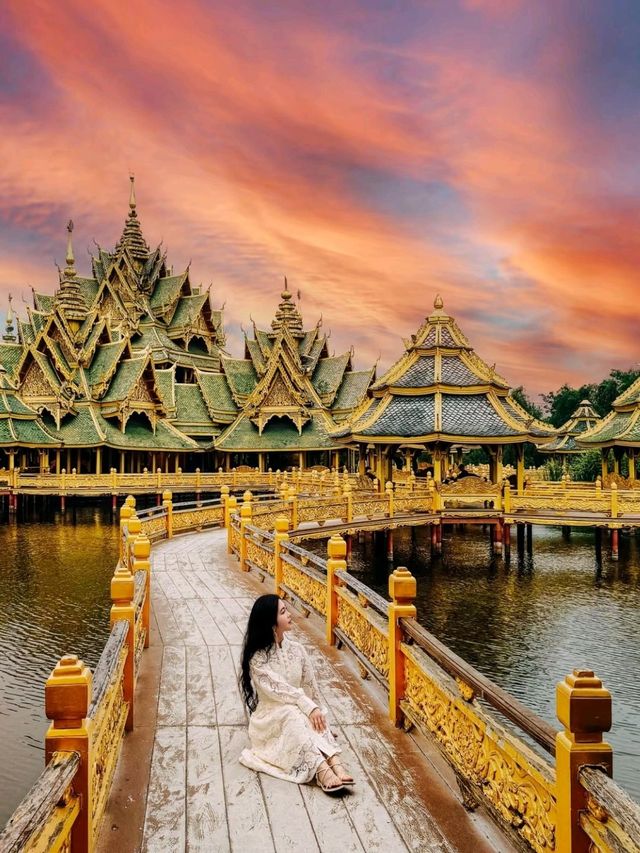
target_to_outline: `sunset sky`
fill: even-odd
[[[212,0],[8,0],[0,9],[0,313],[4,314],[10,291],[20,312],[32,286],[49,293],[58,287],[54,259],[63,263],[67,220],[72,217],[78,272],[88,274],[93,240],[110,249],[118,239],[127,211],[129,172],[135,173],[139,215],[148,243],[164,242],[176,270],[191,262],[192,283],[212,284],[213,307],[225,304],[225,322],[231,352],[241,355],[241,326],[271,321],[285,273],[309,326],[322,314],[336,351],[355,346],[357,367],[365,367],[380,357],[381,370],[402,353],[402,339],[418,328],[438,291],[480,354],[516,385],[522,384],[533,394],[571,383],[600,380],[613,367],[627,368],[640,362],[638,307],[640,256],[640,4],[635,0],[444,0],[440,2]]]

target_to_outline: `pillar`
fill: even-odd
[[[516,452],[516,486],[518,495],[522,495],[524,490],[524,445],[518,445]]]
[[[590,840],[580,825],[580,811],[587,811],[589,795],[579,782],[578,772],[582,765],[600,765],[608,776],[612,776],[612,747],[603,740],[603,733],[611,729],[611,696],[591,670],[576,669],[556,687],[556,711],[558,719],[565,729],[556,735],[556,800],[557,810],[556,833],[556,853],[587,853],[591,848]]]
[[[71,849],[78,851],[89,851],[93,846],[94,827],[93,822],[93,762],[91,736],[91,722],[87,717],[92,697],[92,676],[90,670],[74,655],[66,655],[61,658],[45,683],[45,712],[48,719],[52,721],[45,737],[45,764],[49,763],[56,751],[76,751],[80,756],[80,764],[73,781],[73,787],[80,800],[80,811],[71,829]]]
[[[56,474],[60,475],[61,469],[61,452],[58,448],[56,451],[56,460],[55,464]]]
[[[601,474],[603,485],[608,474],[608,464],[609,448],[601,448]]]
[[[619,529],[615,528],[611,530],[611,558],[614,560],[618,560],[619,556]]]
[[[102,471],[102,460],[101,447],[97,447],[96,450],[96,472],[95,470],[96,475],[101,475]]]
[[[283,577],[283,566],[281,554],[281,546],[283,542],[289,540],[289,521],[287,517],[283,516],[278,516],[275,521],[274,540],[274,577],[275,587],[274,591],[276,595],[282,595]]]
[[[259,451],[258,456],[258,469],[260,473],[264,472],[264,453]]]
[[[305,468],[305,457],[306,455],[304,451],[299,451],[298,456],[298,466],[300,471],[303,471]]]
[[[403,637],[400,618],[416,618],[416,608],[413,603],[416,597],[416,580],[406,567],[398,567],[389,578],[389,594],[391,601],[388,606],[389,678],[389,717],[396,726],[402,722],[401,702],[404,698],[406,678],[405,673],[405,658],[401,648]]]
[[[120,455],[120,467],[119,465],[120,474],[124,474],[125,472],[125,452],[121,449],[119,453]]]
[[[637,452],[635,448],[629,448],[627,452],[628,458],[629,477],[630,481],[636,481],[636,458]]]
[[[134,577],[130,570],[128,560],[117,568],[111,581],[111,598],[113,602],[110,613],[110,625],[122,620],[127,621],[129,625],[126,641],[128,651],[124,666],[122,690],[123,688],[123,698],[129,705],[125,727],[126,731],[132,731],[134,722],[135,663],[135,607],[133,601],[135,590],[135,584]],[[133,525],[129,522],[129,529]]]
[[[346,543],[343,538],[335,534],[329,540],[327,546],[328,559],[326,563],[327,591],[326,614],[326,640],[329,645],[336,645],[335,629],[338,619],[338,597],[335,589],[339,582],[335,575],[335,571],[346,571]]]

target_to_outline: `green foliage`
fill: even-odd
[[[563,464],[560,460],[555,457],[547,459],[544,465],[546,472],[546,478],[550,481],[559,481],[564,473]]]
[[[531,415],[537,419],[542,419],[543,413],[541,408],[531,401],[524,389],[522,385],[521,385],[511,391],[511,395],[516,402]]]
[[[600,450],[592,450],[570,458],[569,469],[572,480],[588,482],[594,482],[601,471],[601,455]]]
[[[597,384],[586,384],[578,388],[572,388],[566,383],[557,390],[542,395],[548,416],[548,420],[554,427],[560,427],[570,418],[583,399],[588,399],[599,416],[604,416],[611,410],[613,401],[635,381],[640,375],[640,371],[631,368],[627,370],[611,370],[609,376]]]

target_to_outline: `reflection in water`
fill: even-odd
[[[597,551],[592,530],[572,529],[570,535],[555,528],[535,528],[530,553],[526,546],[519,555],[515,536],[508,562],[492,553],[488,532],[468,524],[464,529],[444,528],[443,556],[431,558],[428,529],[394,531],[394,566],[406,566],[417,576],[419,621],[454,651],[555,726],[555,684],[575,667],[593,668],[613,695],[613,730],[609,738],[614,748],[614,778],[640,801],[640,684],[636,676],[640,655],[639,609],[640,605],[640,550],[636,536],[621,536],[619,563],[610,560],[606,540]],[[377,548],[369,535],[359,544],[354,536],[350,572],[387,597],[389,569],[382,537]],[[325,544],[310,541],[306,546],[324,554]]]
[[[65,517],[54,511],[42,521],[0,519],[0,736],[3,746],[3,760],[0,764],[0,827],[4,823],[42,770],[44,762],[43,741],[48,722],[44,715],[44,684],[58,658],[65,653],[77,653],[93,670],[109,634],[109,582],[115,566],[117,549],[117,529],[107,510],[87,506],[68,509]]]

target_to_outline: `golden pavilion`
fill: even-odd
[[[431,456],[434,480],[440,481],[445,474],[444,467],[452,451],[461,459],[461,450],[481,446],[489,455],[491,481],[501,483],[503,447],[514,444],[517,455],[517,486],[522,489],[524,474],[524,443],[537,443],[554,435],[554,429],[530,416],[514,399],[507,381],[477,355],[453,318],[445,313],[442,299],[438,295],[434,302],[434,309],[417,332],[404,342],[405,351],[398,361],[377,381],[372,384],[366,399],[346,425],[333,434],[359,445],[361,470],[368,457],[375,476],[383,482],[391,479],[393,461],[400,450],[409,456],[416,451],[428,451]]]
[[[640,445],[640,378],[614,400],[611,412],[578,437],[578,443],[582,451],[600,448],[602,456],[602,474],[603,480],[611,473],[619,477],[621,460],[625,454],[628,460],[629,481],[635,484],[637,480],[636,462]],[[610,457],[612,457],[612,471],[609,470]]]

